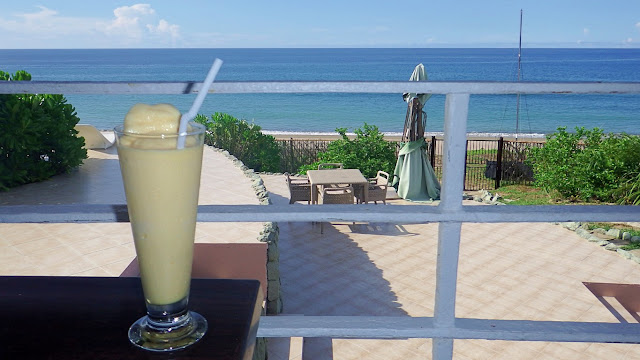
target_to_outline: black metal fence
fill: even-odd
[[[332,140],[319,140],[297,139],[292,139],[286,140],[277,140],[280,148],[281,163],[280,167],[282,172],[297,173],[299,168],[303,165],[314,163],[318,160],[318,153],[326,151],[327,147]]]
[[[534,181],[532,168],[525,162],[529,149],[533,147],[542,147],[544,142],[506,140],[502,137],[498,139],[473,139],[467,140],[467,151],[465,173],[465,190],[496,189],[503,185],[521,184],[529,185]],[[281,150],[281,171],[295,173],[303,165],[312,163],[318,160],[318,153],[326,150],[330,140],[287,139],[289,140],[277,140]],[[439,180],[442,181],[442,167],[443,139],[433,136],[426,139],[428,146],[427,155]]]

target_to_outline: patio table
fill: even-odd
[[[3,320],[0,326],[0,359],[215,359],[252,359],[262,302],[259,280],[192,279],[189,308],[203,315],[208,320],[208,331],[199,342],[185,349],[166,353],[149,352],[136,347],[129,342],[127,334],[130,326],[146,312],[139,278],[116,277],[111,278],[89,277],[16,277],[2,276],[0,280],[0,305]]]
[[[308,170],[307,173],[311,188],[311,199],[312,204],[317,204],[318,202],[317,190],[318,186],[327,185],[341,184],[362,185],[364,192],[363,196],[364,200],[363,202],[366,203],[368,198],[368,179],[365,178],[359,169],[328,169],[324,170]]]

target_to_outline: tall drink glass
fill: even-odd
[[[169,351],[183,348],[198,341],[207,330],[207,322],[200,314],[188,311],[188,305],[199,189],[205,127],[191,121],[184,148],[177,149],[178,134],[148,135],[125,132],[122,125],[115,128],[116,142],[138,262],[147,311],[147,315],[135,322],[129,330],[129,339],[135,346],[154,351]]]

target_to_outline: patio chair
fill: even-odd
[[[325,187],[322,191],[322,204],[354,204],[354,191],[353,186],[346,186],[344,187]]]
[[[321,194],[322,204],[354,204],[354,190],[353,186],[347,186],[343,187],[327,187],[323,188]],[[323,234],[323,223],[321,223],[321,234]]]
[[[343,169],[343,164],[341,163],[322,163],[318,165],[318,170],[335,169]]]
[[[292,204],[298,201],[305,201],[310,205],[311,197],[311,186],[307,178],[301,179],[292,179],[289,173],[285,173],[285,180],[288,186],[290,194],[290,199],[289,204]]]
[[[389,173],[382,171],[378,171],[376,177],[368,179],[370,182],[368,190],[368,196],[367,201],[373,201],[376,205],[378,201],[382,201],[384,205],[386,202],[387,191],[389,180]],[[358,203],[364,203],[364,192],[362,186],[359,186],[355,193],[356,198]]]

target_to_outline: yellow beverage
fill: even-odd
[[[125,131],[118,138],[117,147],[129,212],[145,299],[150,305],[169,305],[186,299],[189,293],[201,168],[203,150],[202,133],[188,136],[185,147],[181,149],[177,148],[177,129],[169,130],[167,135],[135,133],[136,128],[130,127],[127,131],[127,120],[148,116],[150,112],[137,110],[135,116],[127,115],[124,127]]]
[[[188,147],[183,149],[161,150],[140,149],[119,145],[118,150],[132,228],[146,301],[152,304],[170,304],[178,301],[188,296],[191,273],[196,218],[203,145]]]

